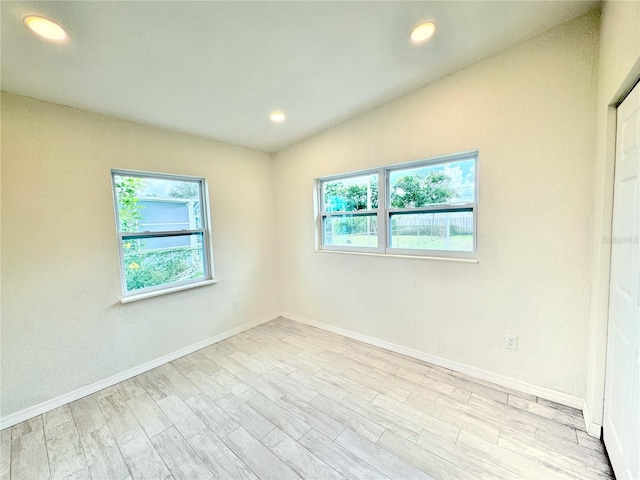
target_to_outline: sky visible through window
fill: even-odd
[[[400,166],[391,166],[372,172],[348,174],[344,177],[324,180],[320,179],[322,199],[322,244],[327,246],[356,248],[365,247],[406,250],[473,252],[475,248],[476,156],[459,156],[438,162],[428,161]],[[388,177],[385,199],[379,199],[379,182]],[[380,217],[378,207],[388,212]]]
[[[391,189],[400,178],[414,175],[425,176],[435,172],[444,172],[445,175],[450,178],[450,189],[456,192],[457,196],[451,203],[461,203],[472,202],[475,200],[474,185],[474,177],[475,173],[474,160],[470,159],[450,163],[427,166],[411,169],[406,169],[391,171],[389,177]]]
[[[438,179],[428,185],[436,185],[445,188],[448,193],[437,196],[427,203],[438,203],[443,202],[448,204],[471,203],[475,202],[475,159],[465,159],[465,160],[392,170],[389,173],[389,180],[390,194],[393,200],[394,196],[401,198],[405,195],[405,189],[410,186],[415,195],[416,188],[425,189],[425,185],[418,187],[420,179],[427,179],[430,175],[443,174],[444,180]],[[324,207],[326,211],[348,211],[378,207],[378,172],[326,181],[323,185]]]
[[[121,241],[121,259],[126,281],[123,290],[129,292],[160,287],[164,285],[194,281],[209,276],[206,264],[205,236],[201,196],[201,181],[181,178],[159,178],[151,176],[116,174],[113,177],[116,195]],[[144,233],[139,236],[133,234],[138,232]]]
[[[176,197],[176,192],[184,192],[179,198],[198,198],[198,184],[194,182],[147,178],[144,183],[142,188],[139,193],[140,197],[156,197],[165,198]]]

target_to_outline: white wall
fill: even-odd
[[[597,93],[598,13],[581,17],[276,154],[271,162],[267,154],[187,135],[161,130],[27,98],[2,93],[2,219],[1,278],[2,294],[1,415],[5,416],[269,314],[278,309],[580,397],[591,398],[597,413],[603,367],[608,252],[598,241],[610,220],[611,156],[605,133],[611,131],[611,110],[606,108],[638,66],[640,43],[638,2],[604,4],[599,89]],[[480,150],[479,264],[463,264],[438,261],[314,253],[313,178],[471,149]],[[205,176],[210,186],[217,284],[122,306],[109,171],[113,167]],[[504,333],[519,335],[518,351],[503,348]],[[241,298],[241,310],[233,310],[233,298]],[[596,132],[599,139],[596,164]]]
[[[594,234],[592,272],[593,284],[591,296],[591,317],[589,333],[589,357],[585,416],[590,424],[590,432],[597,434],[602,423],[603,411],[604,381],[606,362],[607,328],[611,245],[606,239],[611,236],[614,166],[615,162],[616,106],[640,77],[640,1],[608,1],[603,4],[599,58],[599,76],[597,110],[597,160],[595,173]]]
[[[1,272],[2,292],[1,413],[2,417],[102,379],[275,312],[278,308],[275,282],[273,185],[271,179],[271,160],[268,154],[196,137],[153,128],[54,104],[2,93],[2,259]],[[111,168],[134,169],[205,177],[209,183],[217,284],[123,305],[119,304],[121,288],[110,174]],[[233,311],[233,298],[240,298],[241,308]]]
[[[596,118],[596,95],[599,13],[594,12],[567,23],[274,155],[281,295],[284,311],[583,398],[586,378],[594,189]],[[479,149],[480,196],[479,201],[478,264],[334,254],[314,252],[313,178],[473,149]],[[505,350],[503,343],[505,333],[518,334],[518,351]]]

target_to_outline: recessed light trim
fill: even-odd
[[[433,22],[424,22],[415,26],[412,30],[410,34],[410,38],[413,44],[417,44],[422,43],[429,39],[434,33],[437,25]]]
[[[67,33],[64,28],[55,22],[44,17],[33,15],[29,15],[24,18],[25,25],[36,34],[45,39],[55,41],[64,41],[67,37]]]
[[[270,118],[273,123],[281,123],[285,121],[286,120],[286,116],[284,112],[280,111],[275,111],[270,113]]]

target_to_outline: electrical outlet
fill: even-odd
[[[234,299],[234,309],[239,309],[240,307],[240,303],[239,299]]]
[[[508,334],[506,335],[505,336],[505,347],[509,349],[517,349],[517,336]]]

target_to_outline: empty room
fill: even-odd
[[[0,131],[0,480],[189,480],[640,479],[640,1],[80,1],[3,1],[0,5],[1,64]]]

